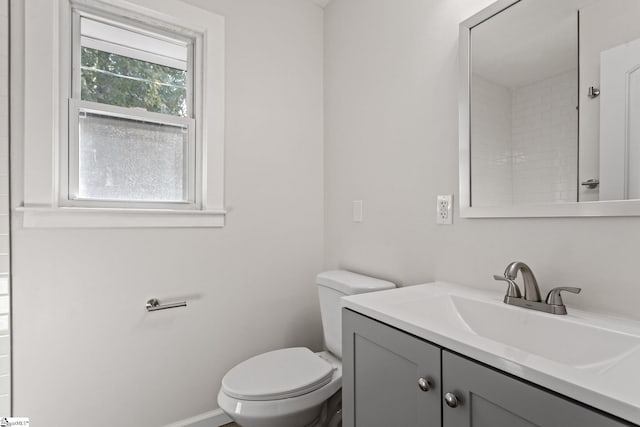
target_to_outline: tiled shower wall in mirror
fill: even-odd
[[[577,145],[578,117],[575,100],[578,82],[576,69],[519,87],[506,87],[474,74],[472,82],[472,108],[474,115],[472,146],[472,164],[473,200],[475,206],[562,202],[575,201],[577,192]]]
[[[8,0],[0,0],[0,416],[10,416],[11,369],[10,350],[10,319],[9,312],[10,308],[9,299],[10,246],[9,227],[9,96],[9,11]]]

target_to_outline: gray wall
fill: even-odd
[[[492,274],[501,273],[510,260],[523,260],[531,266],[544,290],[560,285],[583,286],[583,294],[566,296],[568,306],[590,307],[640,319],[640,283],[636,267],[640,250],[640,218],[514,219],[462,219],[455,217],[453,226],[435,226],[435,203],[437,194],[458,194],[458,23],[490,4],[492,0],[405,0],[400,2],[385,0],[333,0],[325,10],[325,267],[342,267],[380,276],[406,286],[438,279],[484,288],[503,287],[492,279]],[[351,222],[351,202],[356,199],[364,201],[364,223]]]

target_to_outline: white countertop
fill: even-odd
[[[504,293],[487,291],[441,282],[426,284],[358,295],[343,298],[342,306],[511,374],[626,420],[640,425],[640,322],[616,318],[574,309],[568,305],[569,315],[553,315],[503,304]],[[457,296],[465,298],[459,300],[471,307],[478,301],[486,309],[497,313],[493,320],[480,317],[474,323],[460,314],[449,301]],[[501,340],[486,338],[493,333],[486,327],[505,313],[512,320],[516,315],[518,321],[498,326],[505,338]],[[535,336],[521,337],[514,333],[516,328],[532,325],[543,325]],[[597,337],[613,333],[612,346],[603,346]],[[564,330],[582,332],[564,337],[560,335]],[[519,343],[506,344],[509,336],[518,338]],[[547,338],[555,341],[554,345],[545,346]],[[537,351],[536,344],[545,347],[545,351]],[[619,343],[620,353],[615,352]],[[606,357],[602,362],[597,358]]]

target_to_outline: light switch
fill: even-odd
[[[361,200],[354,200],[353,203],[353,222],[359,223],[363,222],[363,201]]]

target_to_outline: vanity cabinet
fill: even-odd
[[[343,427],[428,427],[432,426],[453,427],[571,427],[613,427],[632,426],[581,404],[461,356],[399,330],[349,310],[343,308]],[[449,398],[449,407],[444,397],[448,392]],[[425,388],[424,382],[419,379],[429,380]]]

